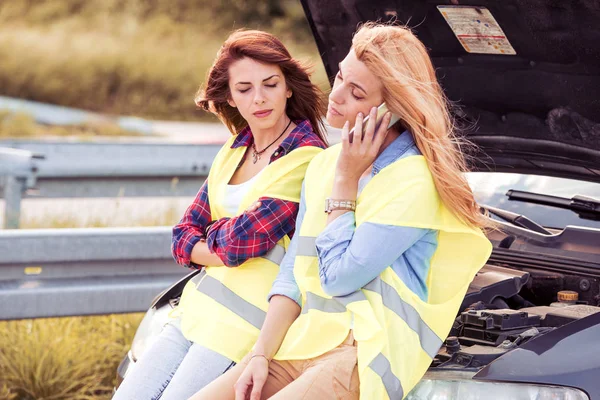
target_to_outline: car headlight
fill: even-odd
[[[148,347],[155,341],[165,325],[169,322],[169,313],[173,308],[170,303],[168,303],[157,309],[153,307],[148,310],[137,329],[131,347],[131,355],[134,361],[137,361]]]
[[[471,379],[474,373],[470,372],[438,371],[427,373],[424,377],[407,396],[405,400],[476,400],[480,399],[493,400],[503,400],[507,399],[516,400],[589,400],[587,394],[577,389],[567,387],[516,383],[494,382],[479,381]]]

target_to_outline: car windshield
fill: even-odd
[[[580,218],[577,213],[569,210],[520,201],[509,200],[506,194],[511,189],[569,198],[579,195],[600,199],[600,184],[568,179],[543,176],[508,173],[478,172],[471,172],[466,175],[478,203],[483,204],[526,216],[541,225],[550,228],[561,229],[568,225],[600,229],[600,221]]]

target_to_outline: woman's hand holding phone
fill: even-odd
[[[350,132],[350,123],[348,120],[342,130],[341,136],[342,148],[338,161],[336,171],[336,179],[349,180],[358,182],[363,173],[367,170],[375,160],[378,155],[387,135],[388,129],[392,115],[389,111],[383,116],[381,123],[376,124],[377,107],[373,107],[370,112],[369,117],[370,123],[367,123],[365,129],[362,113],[357,115],[352,135]],[[377,124],[377,132],[375,130]]]

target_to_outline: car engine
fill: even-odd
[[[442,369],[477,370],[535,337],[587,316],[600,312],[600,279],[589,275],[570,274],[542,271],[538,269],[517,269],[487,264],[478,274],[472,283],[466,295],[459,314],[447,339],[432,363],[432,367]]]

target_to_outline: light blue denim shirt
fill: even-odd
[[[437,247],[437,231],[435,230],[370,223],[363,223],[357,229],[354,212],[347,212],[328,225],[316,239],[320,278],[323,290],[330,296],[341,296],[349,294],[361,288],[381,274],[384,269],[390,266],[408,288],[418,295],[421,299],[426,300],[428,295],[426,284],[431,259]],[[295,233],[291,241],[269,295],[269,299],[274,295],[283,295],[295,301],[300,305],[301,295],[293,274],[294,262],[297,251],[297,240],[306,210],[303,186]],[[420,154],[411,134],[406,131],[390,144],[375,161],[370,175],[359,181],[359,194],[376,173],[399,159]]]

